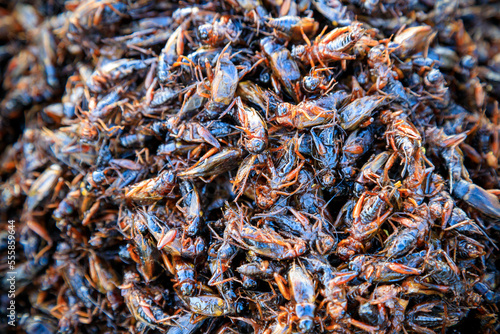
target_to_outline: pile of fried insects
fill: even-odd
[[[14,271],[15,292],[0,297],[1,331],[15,328],[20,333],[265,333],[498,333],[500,296],[500,182],[499,178],[500,136],[500,3],[486,0],[226,0],[222,1],[30,0],[0,3],[0,218],[1,288],[11,292]],[[15,312],[7,309],[15,301]]]

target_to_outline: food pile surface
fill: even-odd
[[[0,74],[2,78],[0,96],[0,241],[2,291],[13,290],[10,272],[15,271],[15,295],[1,292],[2,331],[13,328],[3,320],[14,321],[18,332],[37,333],[367,333],[494,333],[498,332],[500,187],[498,159],[500,155],[500,5],[492,1],[307,0],[145,1],[94,0],[80,1],[33,1],[3,5],[0,9]],[[15,315],[7,308],[15,301]]]

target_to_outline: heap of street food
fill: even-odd
[[[446,333],[497,333],[500,296],[499,248],[500,192],[499,168],[500,146],[500,5],[492,1],[281,0],[167,1],[84,0],[63,2],[34,0],[0,7],[0,73],[2,77],[0,96],[0,241],[2,291],[11,288],[9,272],[15,271],[16,325],[26,333],[273,333]],[[0,313],[5,318],[10,299],[2,293]]]

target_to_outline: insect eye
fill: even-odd
[[[315,90],[317,87],[318,89],[319,82],[320,81],[316,78],[309,76],[304,78],[304,87],[308,90]]]
[[[265,84],[269,83],[271,77],[269,73],[267,72],[262,72],[259,77],[259,80],[263,83],[267,83]]]
[[[198,30],[199,30],[199,35],[202,40],[207,39],[209,35],[210,27],[206,26],[208,25],[203,25],[201,26],[200,26]]]
[[[438,70],[433,69],[428,73],[427,78],[428,81],[433,84],[437,83],[442,79],[442,75],[440,71]]]
[[[282,116],[286,115],[288,110],[287,106],[282,104],[283,105],[279,105],[277,111],[278,116]]]

